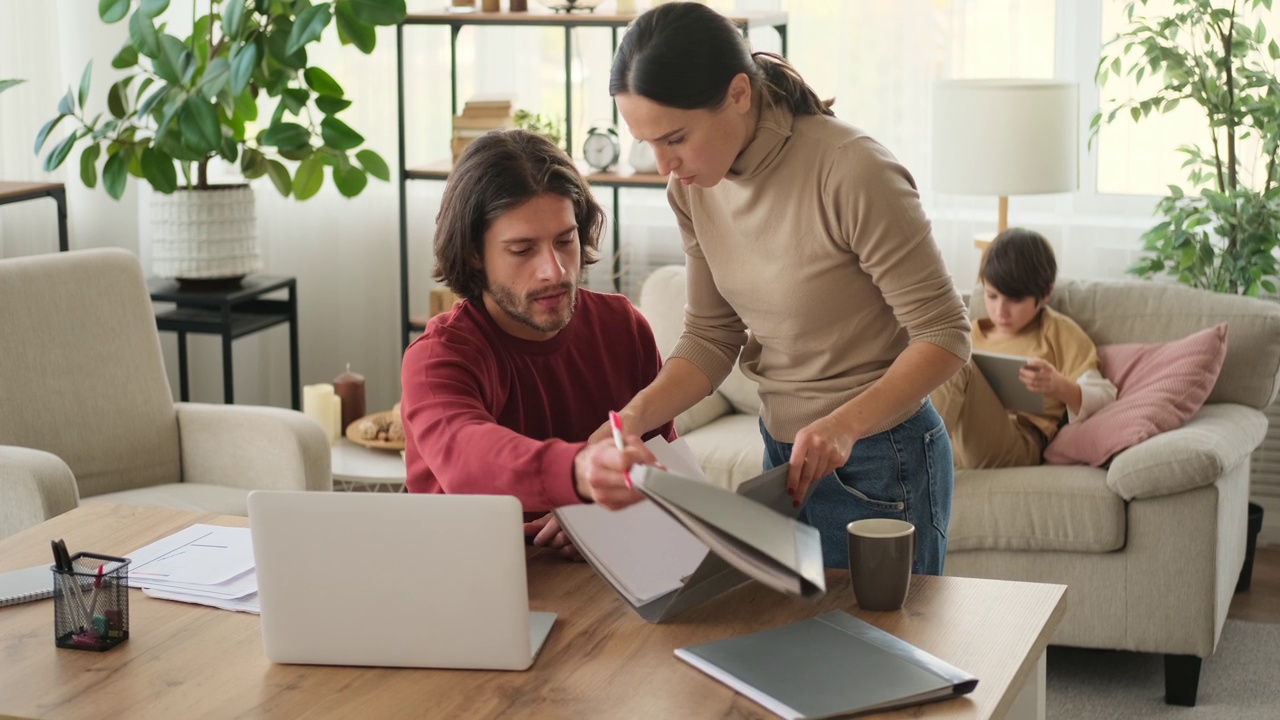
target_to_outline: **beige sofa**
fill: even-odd
[[[318,423],[297,411],[275,408],[174,403],[165,371],[151,302],[138,259],[121,249],[100,249],[0,260],[0,465],[0,538],[75,507],[80,500],[159,506],[245,516],[247,493],[254,488],[328,490],[332,487],[328,441]]]
[[[1117,455],[1108,469],[1047,466],[957,473],[946,572],[952,575],[1068,584],[1068,610],[1054,644],[1166,654],[1166,699],[1177,704],[1194,704],[1201,660],[1213,654],[1244,559],[1250,454],[1261,442],[1268,426],[1262,411],[1275,398],[1280,380],[1280,304],[1226,296],[1161,283],[1063,281],[1055,292],[1050,304],[1076,319],[1097,344],[1170,341],[1225,320],[1229,323],[1228,353],[1219,379],[1204,408],[1183,427],[1152,438]],[[763,450],[756,417],[758,406],[751,383],[736,369],[718,391],[678,419],[677,424],[714,481],[729,488],[761,470]],[[671,266],[657,269],[643,284],[639,307],[652,325],[662,353],[670,352],[681,330],[685,292],[683,267]]]

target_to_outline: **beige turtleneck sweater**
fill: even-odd
[[[858,129],[830,116],[793,116],[783,107],[764,107],[753,139],[737,158],[727,177],[713,188],[686,187],[673,178],[667,196],[678,218],[687,257],[688,285],[685,330],[671,354],[695,363],[718,388],[738,357],[744,374],[759,384],[762,420],[774,439],[791,443],[799,430],[868,389],[911,342],[930,342],[966,360],[970,352],[970,328],[965,308],[935,244],[912,177],[885,148]],[[872,432],[890,429],[917,411],[917,405]]]

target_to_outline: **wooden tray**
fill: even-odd
[[[345,431],[345,437],[352,442],[362,446],[370,448],[400,451],[405,449],[405,441],[398,441],[367,440],[361,437],[358,432],[359,425],[367,419],[380,425],[386,423],[394,417],[392,411],[384,411],[367,415],[352,422]]]

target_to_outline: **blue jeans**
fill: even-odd
[[[802,510],[801,519],[820,531],[824,564],[830,568],[848,568],[847,523],[864,518],[889,518],[907,520],[916,527],[913,572],[919,574],[942,575],[946,549],[946,538],[952,502],[954,477],[951,444],[944,423],[927,398],[919,411],[895,427],[857,441],[846,464],[818,480]],[[766,470],[788,462],[793,444],[774,440],[761,422],[761,431],[765,444],[764,466]]]

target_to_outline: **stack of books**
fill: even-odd
[[[490,97],[476,97],[467,101],[461,114],[453,118],[452,158],[455,165],[469,143],[476,138],[491,130],[513,128],[515,125],[512,114],[512,103],[510,98]]]

